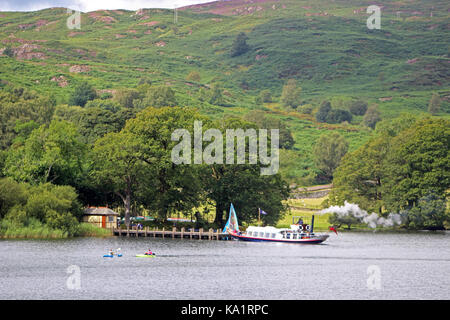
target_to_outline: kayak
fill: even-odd
[[[150,255],[140,254],[135,256],[138,257],[143,257],[146,258],[144,257],[150,258],[154,258],[155,256],[155,254]]]
[[[113,255],[103,255],[103,257],[108,257],[112,258],[115,256]],[[118,254],[117,257],[122,257],[122,254]]]

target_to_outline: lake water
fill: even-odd
[[[255,243],[249,242],[113,237],[104,239],[96,238],[83,238],[64,240],[0,240],[0,299],[149,299],[156,300],[203,299],[230,300],[243,299],[250,300],[357,299],[450,299],[450,232],[434,233],[359,233],[347,232],[332,236],[322,245],[302,245],[275,243]],[[102,258],[110,248],[121,248],[122,258]],[[143,254],[148,248],[157,254],[157,258],[136,258],[135,254]]]

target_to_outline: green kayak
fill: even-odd
[[[151,255],[140,254],[135,256],[137,257],[152,258],[156,257],[155,256],[155,254]]]

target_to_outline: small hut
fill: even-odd
[[[83,221],[97,226],[103,228],[111,229],[112,228],[117,227],[117,218],[119,214],[109,208],[105,207],[88,207],[84,209]]]

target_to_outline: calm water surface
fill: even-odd
[[[220,241],[113,237],[105,239],[89,238],[62,240],[0,240],[0,299],[214,299],[225,300],[246,299],[253,300],[276,299],[290,300],[313,299],[450,299],[450,233],[423,233],[403,234],[385,233],[341,233],[337,236],[333,234],[323,245],[306,245]],[[73,274],[68,273],[68,267],[75,265],[80,269],[80,288],[75,290],[66,284]],[[121,248],[122,258],[102,258],[110,248]],[[149,247],[157,254],[157,258],[136,258],[135,254],[143,254]]]

